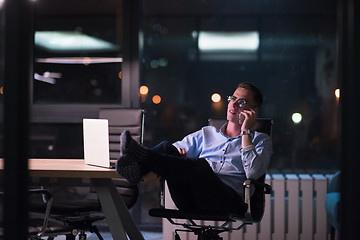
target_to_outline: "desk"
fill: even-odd
[[[144,239],[140,231],[136,225],[125,204],[116,189],[111,179],[121,177],[116,173],[115,169],[110,169],[99,167],[86,165],[83,159],[29,159],[29,176],[35,178],[61,178],[84,179],[89,179],[95,188],[99,198],[102,208],[110,229],[113,239],[120,240],[127,240],[126,233],[132,240],[144,240]],[[0,169],[3,170],[3,159],[0,159]]]

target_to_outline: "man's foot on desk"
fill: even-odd
[[[126,131],[123,131],[120,137],[120,156],[129,154],[135,158],[139,159],[139,161],[141,160],[145,160],[148,154],[148,149],[137,142],[132,138],[131,134],[128,130],[124,130]]]
[[[131,136],[129,131],[125,130],[120,137],[120,156],[117,162],[116,167],[117,173],[127,179],[128,182],[132,184],[137,184],[141,181],[143,176],[148,172],[144,166],[143,162],[145,161],[148,155],[148,149],[147,149],[135,141]]]

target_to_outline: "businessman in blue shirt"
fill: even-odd
[[[133,139],[128,131],[124,131],[121,136],[120,157],[117,163],[117,172],[131,183],[135,184],[139,183],[143,176],[150,171],[155,173],[167,180],[170,193],[175,204],[180,210],[220,213],[234,213],[243,214],[246,210],[248,205],[244,203],[243,183],[245,179],[257,179],[264,175],[269,164],[272,153],[272,142],[270,137],[264,133],[250,131],[255,124],[257,110],[262,106],[263,95],[257,87],[250,83],[245,82],[238,85],[232,96],[228,96],[227,118],[228,122],[219,129],[211,126],[205,126],[200,130],[188,135],[182,140],[172,144],[165,141],[153,148],[149,149],[139,144]]]

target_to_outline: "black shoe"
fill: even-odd
[[[123,155],[128,155],[128,154],[132,156],[139,161],[145,160],[148,154],[148,149],[137,142],[133,139],[129,131],[125,130],[126,131],[123,131],[120,137],[120,157]]]
[[[117,162],[116,167],[118,174],[126,178],[130,184],[137,184],[141,181],[143,176],[149,171],[144,167],[144,163],[148,155],[149,150],[138,143],[132,138],[130,133],[127,129],[120,135],[120,156]]]
[[[135,185],[139,183],[142,179],[142,178],[146,173],[146,171],[136,159],[131,156],[126,154],[127,155],[122,155],[118,160],[116,165],[116,169],[117,173],[125,178],[130,184],[134,184]]]

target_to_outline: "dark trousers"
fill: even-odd
[[[170,142],[163,142],[151,149],[148,160],[144,161],[145,167],[154,172],[166,180],[168,185],[171,196],[175,204],[180,210],[191,211],[221,213],[234,213],[243,214],[246,210],[247,206],[239,195],[230,187],[221,181],[218,176],[214,173],[212,169],[206,160],[201,158],[196,159],[182,158],[176,148]]]

